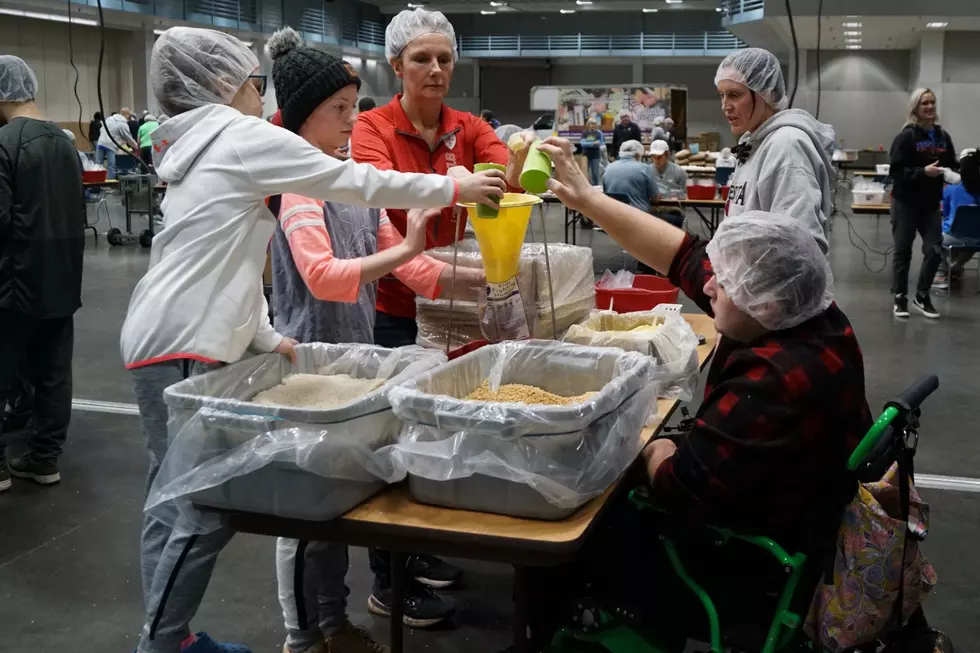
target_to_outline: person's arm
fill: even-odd
[[[441,262],[423,254],[407,260],[391,270],[392,274],[419,295],[431,299],[438,297],[441,291],[439,285],[440,277],[448,264]],[[396,249],[403,244],[404,238],[391,223],[385,212],[382,212],[378,233],[378,247],[380,252]]]
[[[0,240],[6,240],[10,228],[13,200],[13,187],[14,181],[12,177],[13,172],[9,157],[5,148],[0,145]]]
[[[538,146],[551,157],[555,167],[555,178],[548,181],[548,186],[566,206],[592,219],[604,229],[606,233],[637,259],[645,263],[662,274],[666,274],[685,239],[685,232],[662,220],[651,220],[648,214],[640,210],[623,204],[594,189],[574,160],[572,145],[567,140],[551,137]]]
[[[649,199],[650,197],[651,204],[656,204],[660,196],[660,192],[651,167],[647,167],[645,171],[647,182],[647,192]]]
[[[925,168],[917,165],[917,154],[915,146],[914,130],[904,130],[894,139],[890,152],[890,175],[895,181],[913,183],[926,179]]]
[[[261,313],[258,327],[250,345],[252,349],[260,353],[269,353],[278,350],[285,340],[283,336],[275,331],[270,321],[269,314],[269,307],[264,294],[262,279],[258,279],[257,291],[261,300],[260,309]]]
[[[699,416],[686,437],[678,440],[676,451],[662,458],[653,470],[655,452],[646,455],[652,490],[651,496],[657,506],[696,522],[711,522],[725,518],[726,511],[745,507],[736,505],[742,492],[764,481],[767,467],[791,455],[799,443],[790,435],[800,432],[798,425],[802,418],[794,414],[784,398],[785,394],[779,371],[769,360],[746,349],[727,364],[703,404]]]
[[[633,140],[638,140],[636,141],[642,142],[642,135],[641,130],[636,123],[631,123],[631,129]]]

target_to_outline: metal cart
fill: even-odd
[[[118,188],[125,208],[126,232],[114,227],[107,232],[106,237],[110,245],[130,244],[138,241],[142,247],[149,248],[153,239],[155,222],[162,214],[159,208],[160,200],[165,192],[165,186],[159,183],[158,178],[152,174],[133,174],[118,175]],[[132,231],[132,218],[133,214],[147,215],[148,227],[137,235]]]

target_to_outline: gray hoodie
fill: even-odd
[[[828,253],[827,221],[833,206],[833,184],[836,176],[831,161],[836,136],[832,126],[819,122],[804,110],[790,109],[779,112],[765,122],[754,132],[744,134],[740,139],[740,146],[749,142],[751,149],[747,160],[738,164],[730,182],[730,190],[725,212],[727,216],[738,215],[751,209],[788,214],[802,221],[824,253]]]

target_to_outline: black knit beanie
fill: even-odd
[[[283,27],[272,35],[265,46],[266,55],[273,60],[273,81],[278,105],[280,109],[283,127],[296,133],[313,111],[325,100],[346,86],[353,84],[360,88],[361,80],[351,65],[339,58],[323,51],[301,45],[303,41],[299,33],[289,27]]]

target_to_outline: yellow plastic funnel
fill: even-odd
[[[517,276],[521,248],[529,221],[533,205],[540,203],[543,199],[533,195],[513,193],[506,193],[499,202],[500,208],[496,217],[490,218],[482,218],[477,215],[477,205],[472,203],[460,204],[468,209],[468,218],[475,232],[484,264],[487,281],[493,284],[503,283]]]

